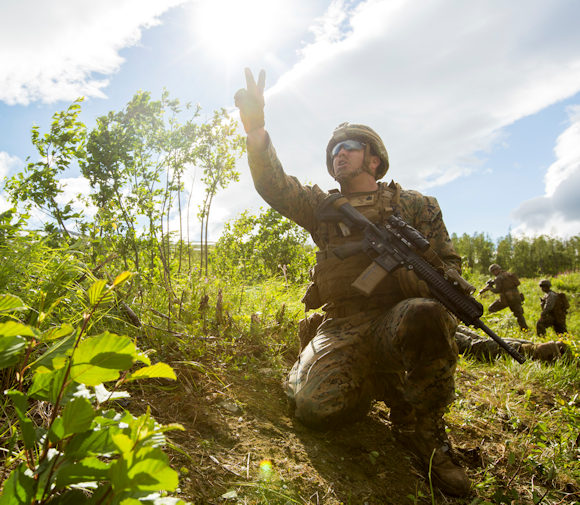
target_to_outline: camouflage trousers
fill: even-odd
[[[415,417],[421,413],[442,415],[445,409],[454,399],[454,376],[458,353],[453,336],[457,325],[456,320],[435,300],[414,298],[402,301],[386,311],[376,311],[345,317],[326,319],[318,328],[316,335],[302,350],[285,383],[286,392],[294,406],[296,417],[306,425],[317,428],[327,428],[355,420],[365,415],[373,399],[382,400],[400,417],[412,412]]]
[[[455,334],[455,338],[460,354],[470,355],[480,360],[488,360],[493,359],[506,353],[503,349],[497,342],[486,336],[482,336],[460,324]],[[525,346],[530,346],[534,345],[531,341],[523,339],[507,338],[502,339],[520,353],[525,353]]]
[[[536,332],[538,336],[542,336],[546,334],[546,330],[552,326],[557,334],[562,334],[567,332],[566,321],[564,317],[564,319],[555,317],[553,314],[550,313],[546,314],[541,314],[539,319],[536,324]]]
[[[512,313],[514,314],[521,329],[528,329],[524,316],[521,297],[520,293],[516,291],[515,293],[502,294],[501,298],[491,303],[487,311],[491,313],[499,311],[509,307]]]

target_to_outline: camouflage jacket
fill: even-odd
[[[350,241],[360,240],[361,234],[357,231],[345,237],[335,224],[323,223],[317,218],[317,209],[330,194],[316,186],[302,185],[297,178],[285,173],[272,145],[270,141],[263,152],[248,146],[248,160],[256,189],[269,205],[307,230],[318,247],[317,261],[312,274],[320,299],[318,305],[310,303],[310,309],[325,304],[325,311],[331,303],[332,308],[347,305],[368,309],[389,306],[404,298],[398,286],[388,276],[368,299],[354,290],[350,285],[370,263],[370,259],[363,252],[341,261],[332,254],[332,248]],[[349,202],[374,223],[381,224],[395,211],[408,223],[422,233],[429,241],[432,247],[447,265],[460,271],[461,259],[454,249],[443,221],[440,208],[435,198],[423,195],[416,191],[402,190],[395,182],[389,184],[379,183],[378,191],[348,195]]]

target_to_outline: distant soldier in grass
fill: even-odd
[[[269,205],[307,230],[319,248],[311,287],[304,299],[308,310],[323,307],[324,321],[319,325],[314,322],[316,333],[300,354],[285,383],[286,391],[295,408],[295,417],[310,427],[326,429],[359,419],[366,414],[373,399],[383,400],[389,407],[394,433],[418,458],[437,486],[448,494],[462,496],[469,494],[471,485],[467,475],[454,456],[442,417],[455,396],[454,378],[458,353],[454,338],[457,322],[440,303],[432,299],[428,287],[411,271],[400,268],[387,276],[368,298],[352,288],[352,284],[372,261],[363,251],[342,261],[333,254],[334,247],[355,242],[362,238],[362,232],[318,219],[318,210],[330,194],[316,186],[302,185],[296,178],[286,174],[264,127],[264,73],[261,71],[257,84],[250,70],[246,69],[247,88],[237,91],[235,98],[247,136],[248,160],[256,189]],[[385,224],[389,216],[395,213],[421,232],[428,240],[447,268],[460,271],[460,257],[454,250],[435,198],[401,188],[398,184],[378,182],[390,168],[387,150],[378,134],[366,125],[342,123],[334,131],[326,149],[326,169],[338,183],[342,194],[352,206],[376,224]]]
[[[523,296],[518,289],[520,282],[518,278],[515,274],[504,270],[497,264],[492,264],[489,268],[489,272],[496,277],[488,281],[485,287],[478,291],[480,295],[488,291],[499,294],[500,298],[491,303],[488,309],[489,313],[493,313],[509,307],[516,318],[521,330],[527,330],[528,327],[524,317],[524,313],[522,305]]]
[[[463,325],[459,325],[455,334],[455,339],[460,353],[466,356],[472,356],[478,360],[492,360],[505,353],[498,343],[487,337],[479,334]],[[512,338],[503,338],[507,343],[517,351],[527,357],[536,360],[544,362],[551,362],[566,355],[569,349],[568,345],[561,341],[555,341],[536,343],[529,340]]]
[[[539,282],[539,286],[545,294],[540,298],[541,310],[540,318],[537,322],[536,327],[536,331],[539,337],[545,335],[547,328],[553,327],[557,334],[562,334],[567,332],[566,321],[567,312],[569,308],[569,303],[565,294],[556,292],[551,289],[551,280],[544,279]]]

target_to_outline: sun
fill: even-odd
[[[283,25],[283,15],[280,6],[281,2],[274,0],[200,0],[192,11],[193,21],[193,36],[199,47],[210,55],[230,62],[241,61],[246,57],[259,52],[267,51],[274,39],[277,30]]]

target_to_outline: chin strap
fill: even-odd
[[[376,179],[375,173],[370,169],[371,148],[370,144],[366,144],[364,154],[363,162],[362,167],[362,171],[366,172],[373,176]]]

